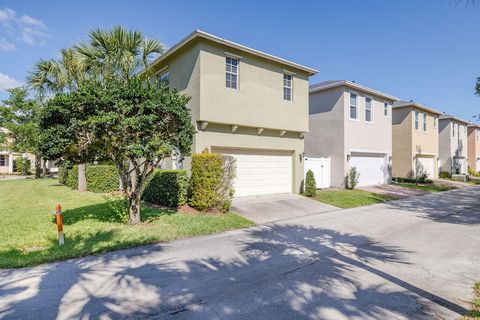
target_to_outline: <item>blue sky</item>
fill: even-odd
[[[148,36],[157,38],[170,47],[196,28],[231,40],[317,69],[319,74],[311,78],[311,83],[334,79],[349,79],[408,100],[412,99],[440,110],[471,120],[472,115],[480,113],[480,99],[474,95],[475,78],[480,75],[480,6],[455,5],[455,0],[412,0],[392,1],[376,0],[272,1],[145,1],[95,0],[67,1],[53,0],[33,1],[1,0],[0,8],[0,88],[24,82],[26,74],[38,59],[55,57],[60,49],[85,39],[89,30],[95,27],[108,28],[117,24],[141,30]],[[6,96],[0,93],[0,99]]]

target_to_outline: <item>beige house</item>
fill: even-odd
[[[149,71],[162,81],[168,79],[170,88],[174,88],[191,97],[189,104],[192,114],[192,119],[197,131],[193,143],[192,152],[197,153],[206,149],[235,157],[237,161],[237,177],[235,182],[236,196],[247,196],[280,193],[299,192],[303,178],[304,135],[308,130],[308,79],[316,70],[235,43],[201,31],[194,31],[156,60]],[[165,166],[189,168],[189,158],[182,163],[173,161]]]
[[[0,144],[0,175],[6,175],[15,173],[14,163],[16,159],[21,158],[26,158],[30,160],[31,170],[34,170],[35,160],[34,154],[26,153],[14,152],[9,149],[9,144],[12,140],[9,137],[10,131],[5,128],[0,127],[0,134],[5,135],[6,139],[4,143]]]
[[[467,144],[467,127],[470,123],[459,118],[449,115],[442,115],[439,119],[439,155],[440,161],[439,170],[455,174],[455,173],[466,174],[467,170],[468,142]]]
[[[393,176],[398,177],[409,178],[414,177],[422,172],[426,172],[429,178],[438,178],[439,135],[438,124],[438,118],[442,113],[434,109],[413,101],[398,101],[394,103],[392,123],[393,127],[393,158],[392,162],[393,168]]]
[[[468,159],[468,167],[469,167],[476,172],[480,172],[480,124],[470,124],[467,129],[468,135],[467,139]]]
[[[389,183],[391,176],[392,134],[391,104],[397,99],[393,96],[347,80],[335,80],[323,82],[310,86],[309,109],[309,123],[310,131],[305,137],[305,151],[308,158],[330,158],[331,171],[330,178],[332,186],[337,187],[344,186],[346,175],[350,168],[356,167],[360,174],[359,181],[360,186],[383,184]]]

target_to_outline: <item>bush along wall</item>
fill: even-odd
[[[75,165],[70,169],[68,170],[66,179],[65,180],[65,184],[69,187],[73,189],[78,189],[78,167],[79,166]]]
[[[155,170],[148,182],[144,190],[142,197],[143,200],[154,204],[162,205],[168,207],[179,207],[187,203],[187,198],[188,184],[189,182],[186,170]]]
[[[86,177],[88,189],[89,191],[99,193],[104,193],[117,191],[119,188],[119,176],[118,171],[115,166],[111,165],[87,165],[86,170]]]
[[[66,183],[68,175],[68,168],[65,166],[61,166],[59,167],[58,176],[58,180],[60,184],[66,185]]]

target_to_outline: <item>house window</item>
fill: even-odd
[[[385,102],[384,105],[383,113],[385,117],[388,117],[389,115],[389,110],[390,106],[389,103]]]
[[[168,70],[159,75],[157,85],[159,88],[164,82],[168,86],[169,81],[170,79],[170,75]]]
[[[426,132],[427,130],[427,114],[425,113],[423,113],[423,131]]]
[[[437,128],[437,117],[433,117],[433,122],[434,128]]]
[[[353,93],[350,93],[350,119],[357,119],[357,95]]]
[[[480,142],[480,130],[476,130],[477,135],[476,136],[476,141],[479,142]]]
[[[238,75],[238,60],[233,58],[227,57],[226,58],[226,87],[228,88],[237,89]]]
[[[283,77],[283,96],[284,100],[291,101],[292,99],[292,75],[286,74],[284,74]]]
[[[415,111],[415,130],[419,130],[419,112],[417,111]]]
[[[8,155],[0,155],[0,167],[4,167],[9,165],[8,162]]]
[[[455,137],[456,135],[455,128],[456,130],[455,125],[453,122],[452,127],[452,137]]]
[[[373,122],[372,105],[372,99],[368,97],[366,97],[365,100],[365,121],[368,122]]]

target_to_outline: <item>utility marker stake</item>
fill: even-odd
[[[58,203],[58,205],[56,205],[56,217],[57,227],[58,231],[59,245],[64,245],[64,240],[63,227],[62,216],[61,207]]]

